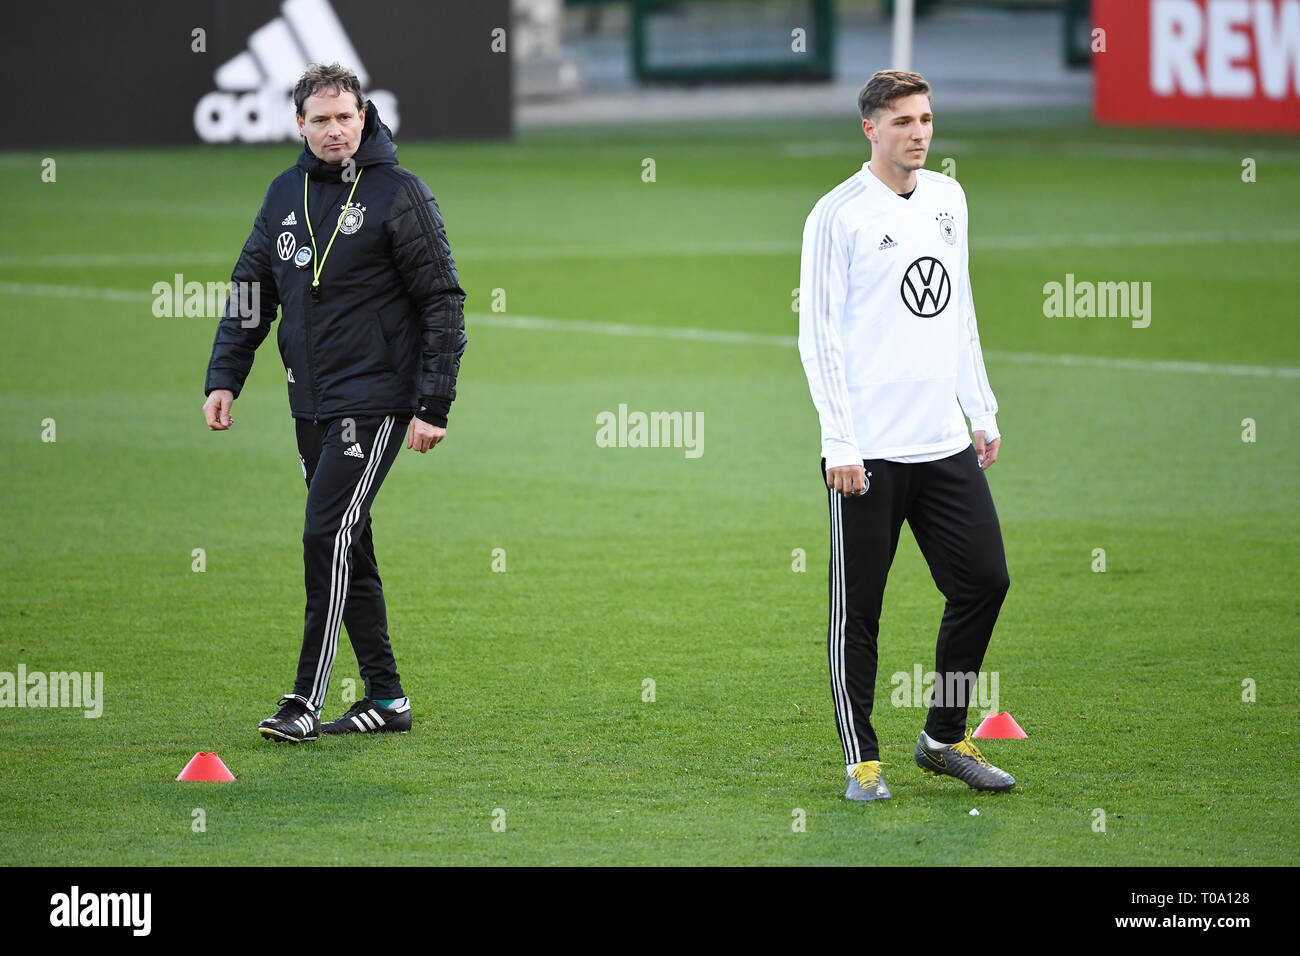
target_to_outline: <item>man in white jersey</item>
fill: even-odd
[[[932,133],[930,86],[915,72],[879,71],[858,94],[862,128],[871,145],[871,161],[817,202],[805,225],[801,260],[799,349],[821,425],[822,470],[829,496],[831,526],[829,655],[833,701],[847,769],[846,799],[867,801],[891,797],[881,773],[879,745],[870,722],[876,680],[878,627],[883,592],[903,521],[907,521],[946,603],[937,641],[934,697],[913,757],[923,772],[957,777],[976,790],[1010,790],[1013,776],[989,764],[969,738],[966,707],[1009,584],[999,522],[983,471],[996,462],[1001,442],[995,418],[998,407],[985,373],[968,273],[967,203],[957,180],[923,169]],[[973,444],[962,412],[972,420]]]

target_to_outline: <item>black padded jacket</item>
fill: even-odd
[[[425,182],[399,165],[391,133],[368,102],[362,136],[352,164],[327,164],[304,148],[296,164],[272,181],[232,274],[233,289],[217,329],[205,383],[205,393],[228,388],[237,398],[279,307],[278,344],[285,368],[292,417],[320,421],[346,416],[413,415],[445,428],[466,343],[462,290],[437,203]],[[325,255],[316,295],[312,291],[313,272]],[[313,253],[306,217],[310,215],[316,246]],[[326,249],[341,217],[342,223],[326,257]],[[304,208],[304,177],[307,181],[309,209]]]

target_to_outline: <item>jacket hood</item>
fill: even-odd
[[[358,167],[381,165],[398,165],[398,158],[390,129],[383,123],[373,102],[368,99],[365,109],[366,114],[359,146],[352,158]],[[325,162],[313,154],[305,141],[296,165],[305,170],[311,179],[326,182],[342,182],[345,163],[333,164]]]

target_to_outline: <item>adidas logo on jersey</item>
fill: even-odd
[[[896,247],[899,244],[891,238],[887,233],[878,247],[878,251],[881,251]]]
[[[344,454],[351,457],[365,458],[359,443],[354,443],[353,445],[345,450]]]
[[[288,383],[295,383],[295,380],[293,374],[291,366],[290,368],[287,368],[287,379]]]
[[[295,211],[292,211],[282,220],[281,225],[283,226],[296,225],[297,223]]]

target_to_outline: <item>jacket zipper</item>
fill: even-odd
[[[305,335],[308,369],[312,384],[313,416],[313,424],[318,424],[319,402],[316,376],[314,372],[314,364],[312,360],[311,317],[313,302],[311,292],[311,282],[309,278],[304,297]],[[310,274],[316,263],[311,262],[305,271]],[[304,215],[310,218],[310,208],[304,208]],[[309,175],[305,170],[304,177]]]
[[[317,384],[312,357],[311,317],[312,307],[309,282],[304,301],[305,329],[306,352],[308,367],[308,372],[312,385],[313,413],[313,424],[319,424],[318,417],[319,406]]]

